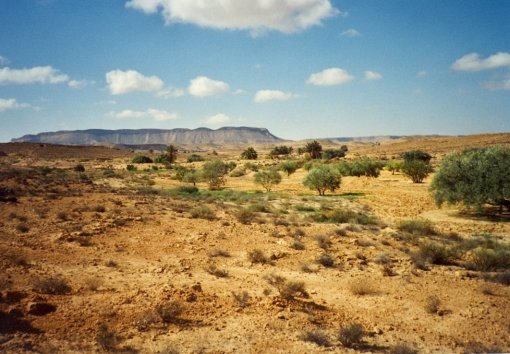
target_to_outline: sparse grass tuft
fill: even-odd
[[[223,257],[227,258],[232,256],[231,255],[228,251],[220,249],[215,249],[209,253],[209,257]]]
[[[203,205],[201,205],[196,207],[191,210],[191,214],[192,218],[199,218],[208,220],[212,220],[216,218],[216,216],[213,210],[207,206]]]
[[[332,243],[330,237],[327,235],[317,235],[315,238],[319,247],[325,250],[329,249],[330,248]]]
[[[338,335],[338,339],[344,347],[353,348],[361,344],[364,336],[365,335],[364,330],[362,325],[358,323],[354,323],[347,326],[342,327],[339,331]]]
[[[352,294],[360,296],[377,294],[375,293],[379,292],[377,290],[371,281],[367,279],[359,279],[361,278],[353,280],[349,285],[349,288]]]
[[[239,307],[243,308],[247,307],[250,303],[251,298],[248,292],[247,291],[243,291],[239,293],[232,292],[232,295],[234,299],[239,306]]]
[[[485,271],[506,270],[510,269],[510,250],[506,249],[498,249],[496,250],[479,248],[473,251],[471,257],[471,261],[468,268],[479,271]]]
[[[281,297],[286,300],[292,300],[296,297],[308,298],[309,296],[305,288],[304,282],[298,281],[290,281],[283,277],[275,274],[272,274],[268,276],[267,275],[266,279],[268,283],[277,289]]]
[[[400,343],[391,347],[389,353],[392,354],[418,354],[418,350],[414,349],[413,347],[406,343]]]
[[[291,246],[293,249],[298,250],[303,250],[305,249],[305,245],[301,242],[297,240],[294,240]]]
[[[428,220],[421,220],[409,219],[407,220],[402,220],[397,226],[398,230],[415,235],[424,235],[422,236],[431,235],[436,235],[437,233],[432,223]]]
[[[240,208],[237,212],[235,216],[236,216],[237,220],[243,224],[249,224],[254,221],[255,221],[256,217],[255,213],[252,210],[244,208]]]
[[[33,283],[33,290],[40,293],[56,295],[68,294],[72,290],[68,283],[66,279],[58,276],[49,277],[40,279],[36,279]]]
[[[300,336],[300,339],[307,342],[311,342],[319,346],[324,347],[329,347],[331,346],[331,342],[328,336],[325,332],[318,330],[310,330],[312,331],[307,331],[303,332]]]
[[[229,275],[228,271],[219,268],[214,264],[209,264],[203,269],[210,274],[220,278],[225,278],[229,276]]]
[[[253,251],[248,252],[248,256],[249,260],[253,263],[267,264],[270,263],[270,259],[269,258],[262,250],[258,249],[251,250]]]
[[[312,220],[316,222],[327,223],[349,223],[365,225],[375,225],[380,224],[376,217],[360,212],[356,212],[351,210],[343,209],[335,209],[333,210],[328,210],[315,213],[311,215]]]
[[[334,259],[331,255],[327,253],[323,253],[322,255],[317,258],[316,262],[319,264],[320,264],[325,267],[333,267],[335,263]]]

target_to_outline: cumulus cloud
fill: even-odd
[[[501,77],[491,79],[490,81],[486,82],[484,86],[485,86],[486,89],[495,91],[496,90],[510,90],[510,73],[506,75]]]
[[[380,73],[373,71],[368,70],[364,72],[365,81],[366,80],[371,81],[378,80],[382,79],[382,75]]]
[[[54,84],[66,82],[70,79],[67,75],[59,73],[59,71],[50,66],[36,66],[38,67],[19,69],[12,69],[8,67],[0,68],[0,84],[30,84],[34,83],[49,84]]]
[[[344,84],[350,82],[355,78],[348,73],[348,72],[342,69],[338,68],[329,68],[320,72],[311,74],[307,81],[308,84],[319,86],[330,86]]]
[[[473,53],[467,54],[462,57],[453,63],[451,67],[453,70],[460,71],[472,71],[472,72],[484,70],[494,69],[504,67],[510,67],[510,53],[500,52],[485,59],[480,59],[479,53]]]
[[[123,71],[119,70],[114,70],[106,73],[106,80],[111,94],[116,95],[124,94],[132,92],[140,92],[138,91],[149,92],[158,91],[162,89],[165,83],[157,76],[146,76],[134,70]]]
[[[141,111],[125,110],[118,112],[112,112],[108,113],[108,116],[118,119],[139,119],[148,118],[152,119],[156,121],[163,121],[174,120],[178,118],[178,116],[176,113],[150,108],[145,111]]]
[[[0,112],[3,112],[9,110],[21,109],[30,107],[30,105],[25,103],[18,103],[17,100],[12,98],[8,99],[4,99],[0,98]]]
[[[362,36],[360,35],[362,34],[358,31],[354,29],[349,29],[344,31],[339,35],[346,37],[353,38]]]
[[[330,0],[199,0],[131,0],[126,2],[126,7],[140,10],[147,14],[161,12],[167,25],[174,23],[188,23],[209,28],[235,30],[248,30],[255,35],[271,30],[289,33],[300,31],[316,25],[320,25],[322,20],[342,13],[333,6]]]
[[[224,124],[230,121],[231,119],[230,117],[223,113],[219,113],[205,118],[203,121],[205,123],[211,125],[217,125]]]
[[[284,100],[288,100],[297,97],[297,95],[289,92],[285,92],[277,90],[260,90],[258,91],[257,91],[254,98],[254,102],[258,103],[262,103],[275,100],[283,101]]]
[[[81,80],[70,80],[69,82],[68,80],[68,85],[70,88],[77,89],[81,89],[89,85],[94,84],[94,82],[93,81]]]
[[[204,76],[200,76],[196,78],[191,80],[188,89],[189,94],[199,97],[204,97],[217,95],[223,93],[228,92],[230,88],[228,84],[222,81],[214,80]]]

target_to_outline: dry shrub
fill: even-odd
[[[204,205],[203,205],[195,207],[191,210],[191,214],[192,218],[199,218],[208,220],[212,220],[216,218],[214,211],[210,208]]]
[[[376,293],[378,292],[374,285],[373,284],[369,279],[357,279],[353,281],[349,284],[349,288],[352,294],[360,296],[377,294]]]
[[[436,235],[437,233],[432,223],[428,220],[420,220],[410,219],[408,220],[403,220],[396,226],[400,231],[408,233],[415,235]]]
[[[355,347],[362,343],[363,337],[365,335],[364,330],[362,325],[358,323],[354,323],[347,326],[342,327],[339,331],[338,335],[338,339],[343,346],[351,348]]]
[[[203,269],[208,273],[217,277],[224,278],[228,277],[229,275],[228,271],[219,268],[214,264],[209,264]]]
[[[22,222],[23,223],[21,223],[16,226],[16,230],[22,233],[27,233],[30,229],[30,228],[27,224]]]
[[[317,258],[316,262],[324,266],[325,267],[333,267],[335,263],[334,260],[334,259],[331,255],[327,253],[323,253],[322,255]]]
[[[305,249],[305,245],[301,242],[297,240],[294,240],[294,241],[291,246],[293,249],[298,250],[303,250]]]
[[[239,293],[232,292],[232,295],[234,299],[239,306],[239,307],[244,308],[248,306],[250,302],[251,298],[248,292],[247,291],[243,291]]]
[[[36,279],[33,283],[33,290],[40,293],[51,294],[56,295],[60,295],[69,293],[72,289],[68,284],[67,280],[61,277],[57,276],[52,276],[54,277],[49,277],[40,279]]]
[[[104,351],[109,352],[113,352],[117,350],[117,346],[120,344],[121,340],[119,336],[113,331],[108,328],[106,324],[101,324],[96,335],[96,341]]]
[[[211,258],[218,257],[223,257],[227,258],[232,256],[231,255],[228,251],[220,249],[215,249],[209,253],[209,257],[213,257]]]
[[[100,278],[94,277],[93,277],[86,279],[85,282],[84,282],[87,288],[92,291],[96,291],[101,285],[102,287],[103,282]]]
[[[171,300],[156,307],[156,312],[164,323],[169,323],[176,322],[184,311],[184,308],[180,301],[175,300]]]
[[[254,263],[267,264],[271,262],[270,259],[262,250],[258,249],[254,249],[248,253],[248,257],[252,263]]]
[[[435,295],[432,295],[426,298],[424,309],[425,307],[426,312],[430,314],[434,314],[438,313],[440,306],[441,302],[439,298]]]
[[[319,330],[310,330],[312,331],[307,331],[303,332],[300,336],[300,339],[307,342],[311,342],[319,346],[325,347],[329,347],[331,346],[331,342],[328,335],[324,332]]]
[[[286,300],[292,300],[296,297],[308,298],[309,296],[305,288],[304,282],[298,281],[291,281],[279,275],[272,274],[266,277],[266,279],[269,284],[276,288],[282,298]]]
[[[408,344],[406,343],[400,343],[391,347],[389,353],[392,354],[418,354],[418,351]]]
[[[319,247],[325,250],[329,249],[330,248],[332,243],[330,237],[327,235],[317,235],[315,238],[317,243]]]

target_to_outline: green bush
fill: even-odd
[[[453,264],[458,259],[460,254],[458,249],[452,246],[448,246],[441,244],[433,242],[422,242],[419,247],[419,254],[430,263],[440,265],[448,265]]]
[[[500,206],[500,213],[505,205],[510,211],[510,180],[509,176],[510,166],[510,147],[494,146],[496,147],[470,149],[448,155],[442,162],[439,170],[434,177],[431,187],[432,194],[436,202],[440,207],[443,203],[454,204],[462,203],[467,206],[480,208],[485,204]]]
[[[341,181],[341,175],[331,167],[327,165],[322,165],[317,167],[312,168],[303,181],[303,185],[308,188],[314,190],[318,191],[319,195],[324,196],[327,189],[333,192],[340,187]]]
[[[126,166],[126,170],[131,171],[136,171],[137,169],[137,167],[136,166],[132,164],[129,164]]]
[[[380,170],[386,165],[382,162],[371,158],[363,157],[349,162],[345,161],[339,163],[335,165],[339,172],[344,176],[354,176],[359,177],[363,176],[372,177],[378,177],[380,174]]]
[[[427,163],[421,160],[405,160],[401,166],[401,170],[403,174],[411,179],[413,183],[422,183],[425,178],[433,171],[432,167]]]
[[[404,160],[405,161],[412,161],[417,160],[425,162],[428,165],[432,157],[430,154],[421,150],[410,150],[412,151],[407,151],[401,154],[401,156]]]
[[[241,155],[241,159],[248,160],[256,160],[258,157],[258,155],[256,151],[253,147],[248,147],[247,149],[243,151]]]
[[[283,146],[277,146],[272,149],[269,154],[269,157],[272,158],[276,158],[282,155],[284,155],[284,156],[292,154],[293,150],[293,148],[289,146],[281,145]]]
[[[273,168],[262,170],[261,170],[255,173],[254,178],[254,183],[259,184],[265,188],[268,193],[273,187],[281,182],[281,176],[277,170]]]
[[[214,211],[210,208],[204,205],[201,205],[196,207],[191,210],[191,214],[192,218],[199,218],[203,219],[212,220],[216,218]]]
[[[315,141],[309,142],[304,147],[303,151],[309,154],[312,159],[319,159],[321,158],[322,146],[318,141],[314,140]]]
[[[147,156],[142,155],[138,155],[134,157],[131,162],[134,163],[138,164],[145,163],[153,163],[153,160]]]
[[[200,155],[196,154],[192,154],[187,158],[187,162],[189,163],[196,162],[204,161],[206,159]]]
[[[346,153],[344,150],[340,149],[327,149],[322,152],[322,159],[329,160],[336,158],[341,158],[345,157]]]
[[[402,165],[402,161],[398,160],[391,160],[386,163],[386,169],[391,172],[393,176],[395,172],[400,172],[401,170]]]
[[[285,160],[287,161],[282,162],[278,167],[280,170],[286,173],[288,177],[295,172],[299,167],[299,165],[297,161],[289,160]]]
[[[480,248],[473,251],[471,258],[470,268],[479,271],[485,271],[506,270],[510,269],[510,249],[498,249],[496,250]]]
[[[317,212],[311,215],[312,220],[316,222],[329,223],[349,223],[365,225],[376,225],[380,222],[373,216],[345,209],[335,209],[333,210],[323,211]]]

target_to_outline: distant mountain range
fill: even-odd
[[[256,144],[277,143],[283,140],[273,135],[266,128],[240,127],[224,127],[216,130],[207,128],[187,129],[172,129],[168,130],[160,129],[146,129],[130,130],[126,129],[116,130],[108,130],[96,129],[67,131],[47,132],[32,135],[25,135],[16,139],[12,139],[12,142],[28,142],[73,145],[141,145],[174,144]]]

